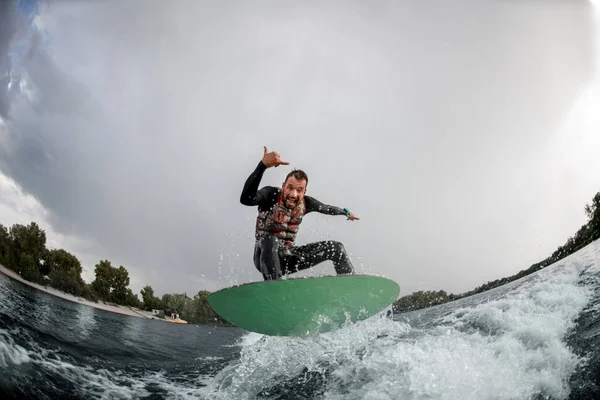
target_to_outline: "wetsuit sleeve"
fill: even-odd
[[[346,211],[339,207],[325,204],[314,198],[315,197],[305,196],[304,199],[305,199],[306,211],[307,213],[312,212],[316,212],[324,214],[333,215],[346,215]]]
[[[266,166],[260,161],[255,169],[246,180],[240,198],[241,204],[249,206],[265,205],[271,201],[273,196],[273,188],[269,187],[265,187],[259,190],[258,189],[259,184],[266,169]]]

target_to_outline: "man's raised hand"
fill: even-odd
[[[268,150],[266,146],[264,146],[264,154],[262,160],[263,163],[267,168],[272,167],[277,167],[280,165],[289,165],[289,162],[285,162],[280,160],[280,155],[276,152],[268,152]]]

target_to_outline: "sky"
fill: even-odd
[[[455,294],[515,273],[549,256],[586,222],[584,207],[600,189],[600,139],[598,67],[598,13],[590,1],[458,1],[302,2],[176,2],[25,1],[0,4],[0,224],[38,222],[47,232],[48,246],[64,248],[82,260],[85,281],[92,282],[94,265],[103,258],[128,269],[134,293],[149,284],[157,293],[195,293],[263,279],[252,263],[256,209],[239,204],[241,187],[262,157],[264,145],[291,165],[267,170],[261,184],[279,186],[291,168],[303,168],[309,175],[308,194],[325,203],[350,208],[361,220],[312,214],[304,219],[296,244],[328,239],[343,242],[358,272],[385,275],[399,282],[402,296],[418,290],[444,290]],[[296,276],[333,274],[332,264],[327,262]]]

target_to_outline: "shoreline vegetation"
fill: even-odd
[[[127,270],[124,266],[114,267],[108,259],[100,260],[95,266],[95,278],[91,283],[87,283],[81,278],[82,266],[76,256],[63,249],[47,249],[46,244],[46,234],[34,221],[27,225],[15,224],[8,228],[0,224],[0,272],[23,283],[50,294],[78,303],[126,315],[164,320],[153,315],[152,310],[163,310],[166,316],[176,313],[184,320],[191,324],[222,326],[233,326],[216,314],[206,300],[211,291],[200,290],[191,298],[186,293],[164,294],[161,298],[155,297],[152,286],[144,286],[140,292],[141,299],[129,288],[130,278]],[[571,237],[551,255],[545,259],[514,275],[488,282],[462,294],[448,294],[444,291],[418,291],[399,298],[392,305],[394,313],[398,313],[430,307],[478,294],[521,278],[548,266],[577,251],[600,237],[600,191],[592,198],[592,203],[583,208],[589,220]]]
[[[41,291],[76,303],[82,304],[112,312],[132,316],[149,318],[153,317],[150,313],[146,313],[142,310],[117,305],[113,303],[106,303],[102,301],[98,301],[97,303],[92,302],[82,297],[60,291],[50,286],[45,286],[23,279],[19,274],[14,271],[9,269],[2,265],[0,265],[0,272],[8,277]]]
[[[565,243],[557,248],[549,257],[511,276],[490,281],[469,291],[459,294],[449,294],[442,290],[436,291],[420,291],[414,292],[409,295],[401,297],[394,302],[393,307],[393,312],[398,313],[416,310],[433,306],[464,298],[490,290],[529,275],[542,269],[572,254],[596,240],[600,238],[600,191],[593,198],[591,204],[585,205],[584,210],[588,218],[587,223],[581,226],[574,236],[569,237]]]
[[[96,308],[127,315],[162,320],[169,320],[153,314],[151,310],[162,310],[166,318],[174,313],[189,324],[195,324],[219,326],[233,326],[215,313],[207,302],[209,291],[201,290],[191,298],[186,293],[164,294],[161,298],[155,297],[152,286],[144,286],[140,292],[141,299],[129,289],[130,278],[126,268],[113,266],[109,260],[100,260],[95,266],[95,279],[89,284],[82,279],[82,267],[78,258],[64,249],[47,249],[46,244],[46,234],[35,221],[28,225],[15,224],[8,228],[0,223],[0,272],[29,286],[64,299]]]

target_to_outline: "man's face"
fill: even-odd
[[[283,198],[284,205],[288,208],[293,208],[297,206],[304,196],[306,191],[306,185],[308,183],[304,180],[299,180],[292,176],[284,182],[282,186]]]

